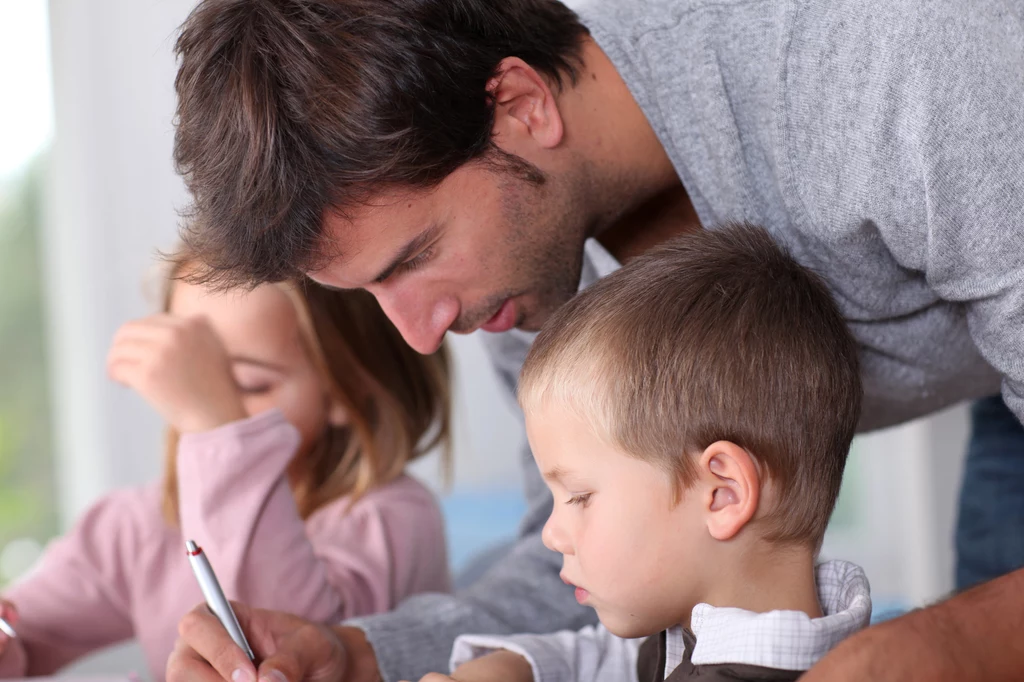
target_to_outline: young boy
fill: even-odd
[[[432,674],[423,680],[567,682],[571,681],[794,680],[842,639],[868,624],[871,607],[867,580],[859,567],[843,561],[814,565],[839,489],[862,398],[856,346],[824,283],[781,250],[764,230],[748,225],[692,233],[635,261],[581,293],[555,314],[535,341],[520,376],[519,395],[534,456],[554,496],[554,508],[542,534],[545,545],[563,555],[562,580],[575,588],[577,600],[596,609],[602,627],[546,635],[464,636],[455,641],[452,678]]]

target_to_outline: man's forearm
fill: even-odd
[[[428,672],[446,672],[453,642],[458,635],[467,633],[506,634],[521,632],[551,632],[564,629],[576,629],[596,622],[595,612],[576,603],[573,592],[558,577],[562,559],[543,547],[537,534],[522,539],[510,554],[472,586],[455,595],[430,594],[414,596],[389,613],[357,619],[348,623],[363,629],[376,655],[381,674],[385,681],[416,680]]]
[[[866,630],[846,640],[801,679],[810,682],[858,682],[868,679],[879,682],[962,682],[966,680],[984,680],[988,682],[1018,682],[1024,679],[1024,641],[1019,634],[1024,622],[1024,569],[967,591],[935,606],[918,610]]]

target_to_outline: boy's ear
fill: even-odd
[[[516,154],[528,138],[544,149],[554,148],[562,141],[564,132],[562,117],[553,93],[546,81],[535,69],[518,57],[507,57],[499,63],[496,74],[487,84],[486,89],[493,99],[495,107],[492,135],[497,145],[509,153]]]
[[[699,459],[699,471],[705,490],[709,491],[706,501],[707,524],[711,536],[718,540],[728,540],[735,536],[754,516],[757,510],[760,494],[760,475],[755,461],[745,449],[730,441],[717,441],[706,448]]]

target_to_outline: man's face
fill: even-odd
[[[515,327],[536,331],[552,312],[577,291],[588,219],[582,209],[585,184],[567,173],[549,174],[542,185],[483,163],[470,162],[452,173],[436,188],[426,191],[387,192],[344,216],[329,212],[324,220],[324,248],[339,255],[328,266],[309,275],[319,283],[338,288],[364,288],[372,293],[411,347],[424,354],[436,350],[448,330],[465,334],[480,329],[498,333]]]

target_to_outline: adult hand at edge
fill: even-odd
[[[361,630],[352,627],[319,625],[288,613],[250,608],[243,604],[232,603],[234,610],[259,663],[257,670],[205,605],[198,606],[184,616],[179,625],[179,639],[168,661],[166,679],[170,682],[275,682],[378,682],[380,677],[373,651]]]
[[[804,682],[960,682],[966,680],[984,680],[988,682],[1017,682],[1024,679],[1024,644],[1018,634],[1024,621],[1024,568],[955,596],[948,600],[869,628],[845,640],[800,679]]]
[[[942,657],[942,651],[936,651],[921,639],[917,623],[918,611],[893,620],[871,627],[844,640],[807,673],[800,678],[801,682],[862,682],[867,679],[876,682],[939,682],[947,677],[938,676],[943,665],[935,656]]]

